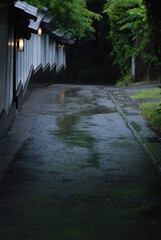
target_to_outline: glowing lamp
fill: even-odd
[[[20,52],[24,52],[24,39],[23,38],[19,38],[18,42],[17,43],[17,47],[19,51]]]
[[[38,31],[38,36],[41,36],[42,34],[42,28],[39,28]]]
[[[58,45],[60,48],[64,48],[64,44],[60,44]]]

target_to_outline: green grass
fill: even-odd
[[[161,89],[159,88],[154,88],[152,89],[142,90],[138,92],[134,95],[133,94],[132,99],[137,99],[135,100],[142,99],[148,99],[146,98],[151,99],[160,99],[161,101]]]
[[[116,86],[120,87],[124,87],[125,86],[130,85],[131,81],[131,73],[128,74],[122,77],[117,81]]]
[[[146,117],[149,121],[150,126],[156,130],[157,130],[161,131],[161,89],[157,88],[155,88],[151,89],[138,91],[134,96],[133,94],[132,99],[139,100],[139,99],[146,100],[146,102],[140,104],[139,106],[142,110],[141,114]],[[149,100],[147,103],[147,99],[149,99]]]
[[[143,80],[139,82],[130,82],[129,85],[132,86],[139,86],[140,85],[149,83],[151,81]]]
[[[149,119],[150,124],[154,129],[159,130],[161,131],[161,102],[147,102],[149,103],[144,103],[140,105],[140,107],[142,110],[142,114]]]
[[[145,80],[138,82],[133,82],[131,76],[131,72],[123,76],[117,81],[116,86],[120,87],[131,86],[135,86],[147,83],[150,81]]]

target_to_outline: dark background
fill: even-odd
[[[94,39],[90,40],[89,39],[85,40],[77,40],[73,46],[68,47],[67,52],[67,60],[68,58],[67,67],[67,71],[66,73],[67,81],[73,83],[84,83],[107,84],[112,84],[116,82],[120,76],[120,72],[117,66],[112,65],[113,59],[109,56],[112,49],[111,41],[108,39],[109,27],[109,22],[107,14],[103,14],[103,7],[106,1],[97,0],[99,1],[92,0],[88,0],[87,5],[88,9],[98,13],[104,17],[99,21],[94,21],[94,26],[96,30],[94,34]]]

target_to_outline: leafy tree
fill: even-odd
[[[106,38],[110,29],[108,15],[105,13],[103,13],[103,7],[107,0],[87,0],[87,7],[90,11],[95,12],[101,15],[102,17],[100,21],[94,20],[93,23],[93,27],[97,30],[93,33],[94,39],[83,39],[75,43],[71,48],[68,45],[67,52],[67,64],[68,66],[66,76],[68,79],[68,81],[83,83],[87,83],[108,84],[114,83],[120,76],[120,72],[117,65],[113,66],[112,64],[112,60],[109,55],[112,49],[111,40]]]
[[[144,0],[145,2],[146,7],[147,11],[148,22],[152,32],[152,38],[155,51],[156,56],[159,63],[161,63],[161,22],[160,5],[160,1],[158,0]]]
[[[156,59],[151,38],[151,32],[148,24],[146,8],[142,0],[132,0],[134,1],[126,0],[107,0],[107,5],[106,3],[104,11],[108,14],[110,21],[110,29],[109,36],[112,41],[113,45],[112,55],[115,59],[114,63],[118,64],[123,74],[128,72],[130,68],[131,64],[131,57],[134,56],[141,55],[146,62],[152,62],[156,61]]]
[[[45,6],[47,7],[54,18],[54,22],[55,26],[60,28],[61,31],[66,32],[71,32],[73,36],[78,38],[79,39],[86,38],[84,37],[92,38],[95,31],[94,27],[93,26],[93,20],[98,20],[98,22],[101,18],[101,15],[89,10],[88,9],[86,5],[86,0],[34,0],[28,0],[29,3],[35,5],[39,7],[43,7]]]
[[[119,70],[117,66],[112,66],[112,62],[109,56],[111,49],[111,41],[107,39],[107,35],[109,31],[109,20],[107,14],[103,12],[103,7],[107,0],[39,0],[27,0],[30,4],[38,6],[40,8],[45,6],[54,17],[53,23],[55,27],[58,27],[61,31],[66,32],[70,32],[79,40],[72,46],[67,48],[67,55],[68,65],[66,77],[70,80],[82,82],[84,79],[84,82],[100,82],[109,83],[116,80],[120,74]]]

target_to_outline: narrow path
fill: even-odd
[[[161,203],[160,178],[157,167],[150,155],[144,148],[129,126],[127,120],[119,110],[119,102],[114,88],[99,86],[54,85],[34,92],[20,113],[9,133],[12,151],[16,143],[19,149],[1,183],[0,194],[0,239],[5,240],[94,240],[152,240],[161,240]],[[5,147],[1,156],[7,156],[7,147]],[[17,129],[21,129],[20,133],[16,136]],[[4,145],[5,141],[0,142],[0,146]],[[16,142],[12,146],[12,140]]]

